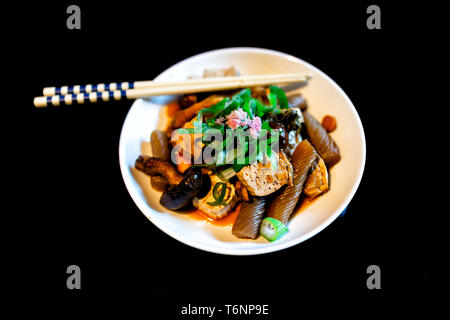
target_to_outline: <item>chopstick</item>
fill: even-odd
[[[157,87],[164,86],[165,82],[151,81],[137,81],[133,82],[110,83],[106,84],[102,83],[93,85],[90,84],[86,85],[80,85],[56,87],[47,87],[43,89],[43,96],[63,95],[85,93],[122,90],[150,87]],[[231,77],[209,78],[192,79],[184,81],[176,81],[167,83],[173,86],[184,85],[187,81],[191,84],[221,83],[228,82],[232,82],[238,80],[248,80],[248,81],[261,79],[270,79],[283,77],[289,78],[299,76],[299,74],[281,74],[277,75],[256,75],[240,77],[235,76]]]
[[[168,82],[152,81],[126,82],[118,84],[113,83],[105,84],[67,87],[69,86],[44,88],[44,96],[34,98],[34,105],[37,107],[45,107],[49,105],[57,106],[61,104],[65,104],[69,105],[75,102],[81,104],[88,102],[94,103],[98,101],[120,100],[124,98],[131,99],[143,98],[152,96],[163,95],[182,94],[225,90],[256,86],[261,86],[275,84],[283,84],[307,82],[313,76],[310,74],[276,74],[272,75],[260,75],[194,79],[189,80]]]

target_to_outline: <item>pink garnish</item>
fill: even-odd
[[[254,138],[256,139],[258,137],[259,133],[261,130],[262,123],[260,117],[256,116],[255,117],[253,120],[249,120],[248,126],[249,126],[250,135]]]
[[[234,130],[241,126],[244,126],[248,124],[247,113],[248,112],[243,111],[242,108],[238,108],[238,109],[233,111],[226,117],[227,119],[227,124],[230,128]]]
[[[261,129],[262,123],[260,117],[256,116],[252,119],[247,118],[247,112],[243,111],[242,108],[237,108],[239,109],[233,111],[226,117],[227,121],[226,123],[231,129],[235,130],[240,127],[248,126],[250,134],[253,138],[257,138]],[[215,123],[223,124],[224,118],[218,118]]]

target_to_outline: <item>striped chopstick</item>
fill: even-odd
[[[56,87],[47,87],[43,89],[43,96],[65,95],[96,92],[111,91],[134,89],[149,87],[158,87],[165,84],[164,82],[152,81],[136,81],[132,82],[110,83],[106,84],[102,83],[98,84],[79,85]],[[284,77],[289,78],[298,76],[298,74],[281,74],[279,75],[257,75],[241,77],[236,76],[230,77],[210,78],[190,79],[188,84],[199,84],[216,83],[233,82],[237,80],[241,80],[246,79],[250,81],[252,80],[267,79],[269,80],[273,78]],[[172,86],[185,85],[186,81],[176,81],[167,83]]]
[[[85,93],[98,92],[109,91],[124,90],[133,89],[137,83],[133,82],[124,82],[120,83],[110,83],[106,84],[102,83],[98,84],[78,85],[71,86],[51,87],[47,87],[43,89],[43,96],[65,95],[74,94]]]
[[[100,101],[120,100],[124,98],[131,99],[143,98],[152,96],[163,95],[181,94],[216,91],[234,89],[255,86],[261,86],[275,84],[283,84],[307,82],[312,77],[311,74],[279,74],[275,75],[261,75],[230,77],[210,78],[194,79],[182,81],[167,82],[153,81],[145,81],[116,84],[84,86],[62,87],[44,88],[45,93],[58,92],[61,94],[43,96],[34,98],[34,105],[37,107],[45,107],[50,105],[57,106],[63,104],[69,105],[73,103],[82,104],[88,102],[94,103]],[[74,93],[67,93],[70,91]]]

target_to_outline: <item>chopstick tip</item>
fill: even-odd
[[[35,97],[33,101],[35,107],[38,108],[46,107],[47,105],[47,101],[46,97]]]

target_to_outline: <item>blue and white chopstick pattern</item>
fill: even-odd
[[[35,106],[39,107],[54,106],[58,106],[62,104],[70,105],[74,103],[82,104],[88,102],[94,103],[98,101],[104,101],[106,102],[112,100],[121,100],[122,98],[126,98],[126,90],[117,90],[113,91],[109,91],[95,92],[74,94],[58,95],[38,97],[34,100]]]
[[[291,83],[306,82],[313,76],[309,73],[307,74],[286,74],[264,75],[254,75],[238,77],[227,77],[207,79],[193,79],[181,81],[160,82],[156,81],[141,81],[104,84],[90,85],[81,85],[43,88],[44,96],[36,97],[33,102],[36,107],[57,106],[63,104],[70,105],[74,103],[81,104],[88,102],[94,103],[100,101],[120,100],[124,98],[131,99],[143,98],[158,95],[166,95],[181,94],[227,90],[247,87],[267,85],[280,83],[285,84]]]
[[[67,95],[84,93],[99,92],[109,91],[124,90],[132,89],[136,86],[134,82],[123,82],[121,83],[111,83],[103,84],[103,83],[91,85],[92,84],[84,85],[67,86],[57,87],[48,87],[43,89],[43,96]]]

